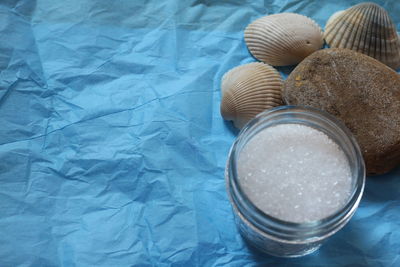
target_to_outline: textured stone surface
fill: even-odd
[[[326,49],[314,53],[298,65],[288,78],[284,85],[283,96],[287,104],[293,105],[310,106],[327,111],[343,121],[356,137],[361,148],[367,168],[367,174],[383,174],[400,164],[400,76],[387,66],[372,58],[359,53],[344,49]]]

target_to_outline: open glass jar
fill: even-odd
[[[283,106],[263,112],[247,124],[240,132],[230,151],[225,174],[228,193],[235,217],[236,223],[240,233],[249,244],[270,255],[285,257],[297,257],[311,253],[319,248],[322,242],[342,228],[352,217],[361,199],[365,182],[365,168],[363,158],[356,140],[348,129],[334,117],[324,112],[310,108],[290,106]],[[242,150],[253,137],[265,129],[280,124],[299,124],[313,128],[324,133],[342,149],[349,163],[351,178],[351,192],[346,204],[331,215],[320,220],[302,223],[289,222],[270,216],[258,208],[249,198],[241,186],[238,174],[239,155]]]

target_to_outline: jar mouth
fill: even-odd
[[[229,167],[227,175],[228,192],[235,207],[249,223],[259,230],[269,235],[282,240],[299,242],[322,239],[333,234],[345,225],[354,213],[361,199],[365,183],[365,166],[360,149],[355,138],[342,122],[326,112],[309,107],[287,106],[281,106],[263,112],[246,124],[240,132],[229,153],[228,160]],[[352,173],[353,187],[346,204],[334,213],[320,220],[301,223],[286,221],[276,218],[267,214],[254,205],[243,191],[240,184],[237,171],[237,160],[240,153],[240,148],[259,131],[274,125],[290,123],[303,124],[311,126],[323,125],[326,134],[332,138],[344,151],[350,163],[351,158],[354,165]],[[342,146],[337,142],[338,137],[343,142]]]

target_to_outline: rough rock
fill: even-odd
[[[325,49],[314,53],[308,57],[297,66],[284,83],[283,96],[287,104],[314,107],[329,112],[341,120],[354,134],[361,148],[369,175],[386,173],[400,164],[400,76],[387,66],[368,56],[346,49]]]

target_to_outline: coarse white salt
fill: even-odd
[[[350,167],[347,157],[340,147],[324,133],[311,127],[299,124],[279,124],[262,130],[250,139],[240,152],[237,167],[239,182],[244,192],[255,206],[270,216],[286,221],[300,223],[315,221],[328,217],[344,206],[348,202],[352,189],[352,180]]]

